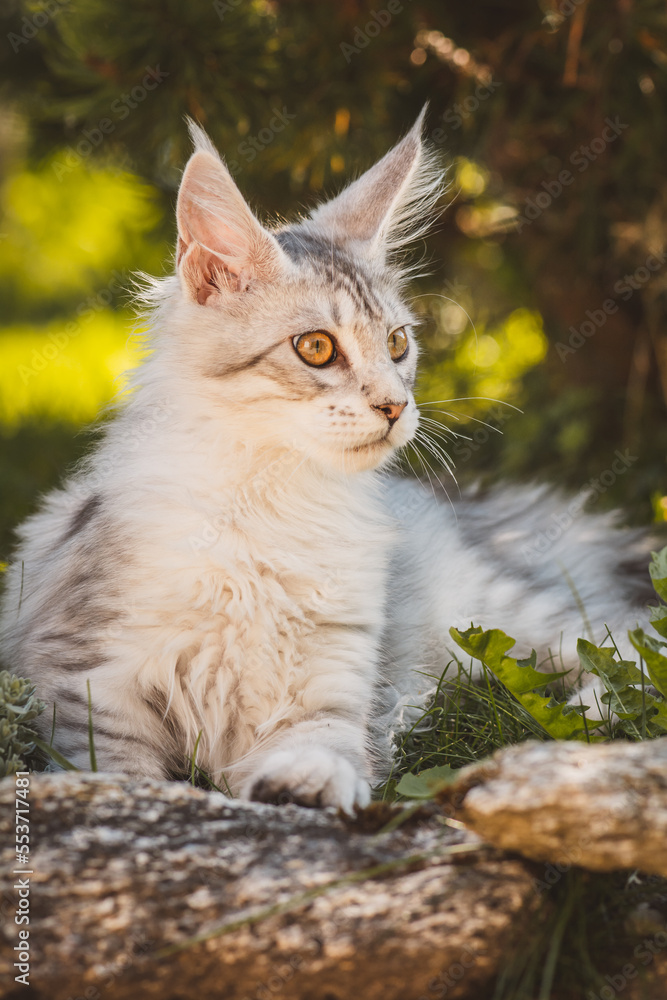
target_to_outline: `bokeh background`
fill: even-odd
[[[450,0],[338,0],[334,3],[308,0],[2,0],[0,27],[0,562],[9,556],[13,527],[92,443],[88,427],[122,384],[121,373],[139,357],[139,333],[130,295],[133,271],[163,274],[172,267],[175,192],[189,148],[184,114],[200,120],[230,164],[240,186],[264,219],[289,216],[312,205],[383,154],[408,128],[426,100],[430,105],[427,133],[448,167],[449,188],[432,235],[418,251],[429,271],[414,286],[424,323],[420,399],[456,415],[446,420],[466,436],[450,448],[461,478],[547,478],[577,491],[611,467],[616,449],[632,457],[627,474],[615,475],[595,504],[623,504],[630,521],[664,520],[667,487],[666,184],[667,8],[663,0]]]

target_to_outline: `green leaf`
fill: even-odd
[[[617,691],[608,690],[601,695],[602,703],[609,706],[610,710],[620,718],[639,722],[645,705],[648,718],[651,713],[645,691],[643,698],[641,689],[628,687]]]
[[[656,607],[650,606],[648,608],[650,616],[650,621],[653,627],[663,638],[667,638],[667,606],[660,605]]]
[[[38,737],[33,737],[33,742],[56,763],[65,770],[72,771],[79,771],[80,769],[47,743]]]
[[[660,701],[651,695],[647,693],[645,694],[647,709],[647,717],[652,727],[658,727],[662,732],[667,732],[667,703],[664,701]],[[649,716],[649,709],[656,709]]]
[[[584,669],[599,676],[607,689],[600,699],[622,723],[617,728],[634,738],[640,738],[640,727],[645,727],[645,736],[656,736],[662,731],[667,731],[667,704],[663,699],[654,697],[640,686],[649,680],[633,661],[615,659],[613,648],[607,647],[598,647],[583,639],[578,639],[577,648],[581,664]]]
[[[536,654],[533,649],[530,657],[524,660],[515,660],[505,656],[506,652],[515,645],[515,640],[498,629],[494,629],[483,632],[480,627],[472,627],[463,633],[454,628],[450,629],[450,634],[461,648],[474,658],[483,662],[506,684],[505,675],[508,671],[513,677],[513,685],[510,689],[515,696],[519,693],[534,691],[547,686],[565,675],[570,671],[544,673],[536,670]]]
[[[655,730],[667,731],[667,703],[663,700],[655,697],[645,690],[629,687],[619,692],[606,691],[602,696],[602,702],[608,705],[611,711],[623,720],[631,721],[633,726],[625,726],[624,730],[632,735],[637,736],[637,727],[641,725],[644,712],[648,735],[658,735]]]
[[[647,668],[651,681],[664,697],[667,697],[667,657],[660,651],[666,647],[662,642],[646,635],[642,628],[628,631],[628,636],[631,642],[646,662]]]
[[[453,783],[459,774],[459,770],[451,768],[447,765],[443,765],[424,770],[417,774],[404,774],[396,786],[396,792],[408,798],[421,799],[428,799],[433,797],[443,788]]]
[[[4,670],[0,670],[0,777],[12,775],[15,771],[26,768],[25,759],[34,749],[35,732],[33,722],[45,708],[45,704],[36,697],[34,685],[28,679],[19,677]]]
[[[667,602],[667,545],[657,553],[651,553],[652,562],[649,566],[649,571],[655,591],[662,600]],[[664,612],[667,614],[667,607]]]
[[[450,634],[454,640],[466,653],[479,660],[498,677],[522,706],[553,739],[574,739],[595,742],[599,742],[601,737],[589,736],[586,730],[598,727],[604,723],[598,720],[582,722],[582,717],[586,708],[560,703],[536,692],[563,676],[570,671],[545,674],[536,670],[536,652],[532,651],[530,658],[523,660],[514,659],[505,655],[515,644],[515,640],[496,628],[485,632],[480,627],[472,627],[463,633],[451,627]]]
[[[198,734],[192,754],[190,759],[191,767],[191,776],[190,780],[192,786],[195,786],[195,772],[197,768],[196,761],[198,748],[203,731],[204,730],[200,730]]]
[[[88,728],[89,750],[91,769],[92,772],[97,772],[97,767],[96,756],[95,752],[92,713],[92,701],[91,696],[90,681],[87,679],[88,711]]]
[[[633,661],[623,660],[616,660],[613,647],[599,647],[584,639],[579,639],[577,643],[577,650],[581,664],[584,670],[594,673],[602,679],[609,690],[617,691],[630,685],[642,683],[642,672]]]
[[[663,601],[667,601],[667,545],[657,553],[652,553],[652,560],[649,566],[649,571],[654,589],[658,595]],[[667,607],[664,603],[654,607],[649,607],[650,621],[654,628],[663,638],[667,638]]]

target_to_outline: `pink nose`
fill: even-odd
[[[374,405],[372,408],[384,414],[388,421],[391,428],[398,419],[407,405],[407,401],[400,403],[387,403],[379,405]]]

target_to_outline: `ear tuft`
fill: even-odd
[[[188,116],[185,118],[191,140],[194,148],[194,152],[207,152],[220,161],[218,152],[202,126],[193,119]]]
[[[356,244],[356,249],[369,255],[383,259],[390,253],[423,236],[430,226],[435,206],[443,191],[443,171],[436,156],[425,147],[422,140],[422,132],[427,106],[425,106],[408,134],[377,163],[332,200],[317,208],[304,226],[341,244]]]
[[[215,304],[225,292],[245,291],[255,280],[273,280],[284,265],[283,254],[274,237],[262,227],[252,213],[210,140],[199,126],[189,120],[189,128],[196,148],[185,168],[178,195],[177,210],[178,235],[177,266],[186,290],[194,301],[207,305]]]

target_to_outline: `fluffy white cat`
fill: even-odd
[[[507,489],[492,497],[474,496],[458,504],[458,526],[448,502],[417,482],[394,477],[387,468],[418,428],[419,412],[413,395],[418,349],[398,251],[423,230],[440,189],[440,174],[421,143],[422,118],[400,143],[341,194],[295,224],[268,231],[252,214],[219,156],[199,128],[178,196],[177,274],[152,284],[151,352],[132,377],[134,389],[85,465],[22,526],[2,606],[2,655],[7,666],[32,678],[41,696],[56,707],[55,747],[79,766],[89,766],[87,686],[90,681],[98,766],[157,778],[182,771],[198,740],[197,761],[217,782],[254,799],[352,807],[368,802],[373,773],[390,752],[396,715],[423,696],[448,659],[449,626],[500,625],[540,651],[562,645],[567,659],[581,630],[581,602],[601,640],[603,620],[613,627],[634,624],[641,602],[622,566],[644,548],[633,532],[611,532],[611,520],[579,515],[545,555],[529,564],[520,552],[559,509],[559,499],[539,489]],[[41,718],[50,732],[51,708]]]

